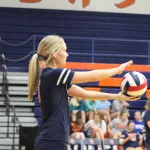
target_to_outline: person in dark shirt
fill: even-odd
[[[127,129],[126,130],[122,132],[121,137],[120,144],[123,145],[124,149],[125,150],[141,150],[143,149],[139,146],[142,146],[143,138],[142,136],[141,136],[134,130],[135,126],[133,122],[131,121],[129,121],[127,125]]]
[[[144,121],[146,131],[145,134],[146,132],[146,136],[145,145],[147,150],[150,150],[150,98],[148,98],[147,105],[149,109],[147,110],[146,111],[143,119]]]
[[[67,49],[64,39],[59,36],[55,35],[50,35],[43,38],[39,43],[37,53],[33,55],[30,61],[29,67],[28,82],[28,88],[29,94],[28,98],[31,100],[33,97],[34,93],[38,87],[39,94],[38,95],[41,108],[42,120],[42,124],[40,127],[37,137],[35,141],[35,150],[66,150],[70,131],[69,109],[68,106],[68,96],[81,97],[79,98],[87,99],[100,100],[98,99],[105,100],[115,99],[122,100],[137,100],[137,98],[131,97],[126,96],[121,93],[116,94],[102,93],[103,92],[88,91],[88,92],[80,87],[73,84],[80,83],[99,81],[117,74],[121,74],[127,66],[131,65],[133,62],[131,61],[124,63],[117,67],[112,69],[98,70],[89,71],[83,72],[75,72],[69,69],[64,68],[60,68],[60,66],[64,66],[66,62],[68,56]],[[44,63],[44,67],[42,71],[40,69],[39,62],[41,59]]]

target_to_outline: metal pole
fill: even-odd
[[[9,115],[10,111],[9,113],[9,106],[5,106],[7,107],[8,118],[7,116],[7,137],[9,137],[9,122],[10,120],[9,117],[10,119]]]
[[[5,93],[7,94],[7,100],[6,104],[7,102],[6,106],[7,110],[6,109],[7,113],[7,137],[9,137],[9,128],[10,124],[9,126],[10,120],[10,106],[8,94],[9,93]]]
[[[5,58],[4,54],[1,54],[2,62],[2,64],[1,67],[2,65],[3,77],[2,89],[2,93],[5,94]]]
[[[16,121],[16,115],[15,110],[13,105],[12,108],[12,109],[14,113],[14,117],[13,128],[13,141],[12,150],[15,150],[15,133]]]
[[[6,107],[7,121],[7,137],[9,137],[9,129],[10,115],[10,105],[8,93],[8,86],[7,73],[7,68],[5,64],[4,63],[5,74],[4,78],[5,76],[5,93],[4,91],[5,95],[5,99]]]

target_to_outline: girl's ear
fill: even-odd
[[[54,52],[52,55],[52,57],[56,58],[57,56],[57,52]]]

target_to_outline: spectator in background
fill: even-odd
[[[106,125],[105,121],[101,119],[99,115],[95,113],[94,116],[94,118],[93,119],[88,121],[84,126],[84,130],[87,134],[88,137],[93,138],[97,138],[103,141],[104,141],[104,136],[106,132]],[[100,146],[98,146],[98,149],[100,149]]]
[[[83,140],[85,139],[85,136],[83,132],[84,127],[83,120],[82,122],[81,118],[77,118],[76,122],[72,122],[71,125],[71,133],[70,137],[73,138],[77,138]],[[74,148],[74,150],[78,150],[78,145],[75,145]],[[85,145],[84,148],[84,150],[86,150],[87,149]]]
[[[134,114],[134,118],[133,122],[135,126],[135,131],[138,133],[144,133],[145,131],[145,127],[144,122],[142,118],[141,112],[140,111],[136,111]]]
[[[116,139],[120,138],[121,132],[122,132],[126,129],[128,121],[128,112],[126,111],[124,111],[120,113],[119,117],[118,117],[114,119],[109,123],[108,130],[110,134],[110,137]]]
[[[143,119],[144,121],[146,132],[145,131],[146,135],[146,139],[145,144],[147,150],[150,150],[150,98],[148,98],[147,103],[148,109],[145,114]]]
[[[94,113],[97,112],[97,102],[94,100],[85,100],[85,108],[86,116],[87,120],[92,120],[94,116]]]
[[[100,101],[102,100],[98,101],[96,101],[97,103],[97,107],[98,113],[103,120],[108,124],[111,120],[110,113],[110,109],[111,103],[107,100]]]
[[[112,106],[110,111],[111,113],[111,119],[113,119],[119,116],[120,112],[126,111],[127,109],[128,106],[129,108],[129,104],[125,101],[115,100],[112,102]],[[128,114],[129,116],[129,113]]]
[[[146,103],[144,107],[145,110],[142,112],[142,117],[143,119],[146,112],[149,108],[148,109],[148,104]]]
[[[85,104],[83,99],[76,98],[72,98],[70,101],[69,108],[70,113],[71,111],[71,120],[74,122],[76,122],[77,118],[78,115],[78,117],[81,116],[82,122],[84,125],[85,121],[85,113],[84,108],[85,110]]]
[[[134,129],[135,127],[133,122],[131,121],[129,121],[127,125],[127,129],[126,130],[122,132],[121,137],[120,144],[124,146],[124,150],[141,150],[143,149],[139,146],[142,146],[143,139],[142,135],[141,137],[139,133],[138,135],[137,133]]]

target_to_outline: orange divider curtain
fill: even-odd
[[[109,78],[107,79],[102,80],[99,82],[99,86],[112,87],[120,87],[120,86],[122,79],[123,78]]]
[[[88,91],[96,91],[100,92],[100,88],[92,87],[85,87],[84,89]]]

